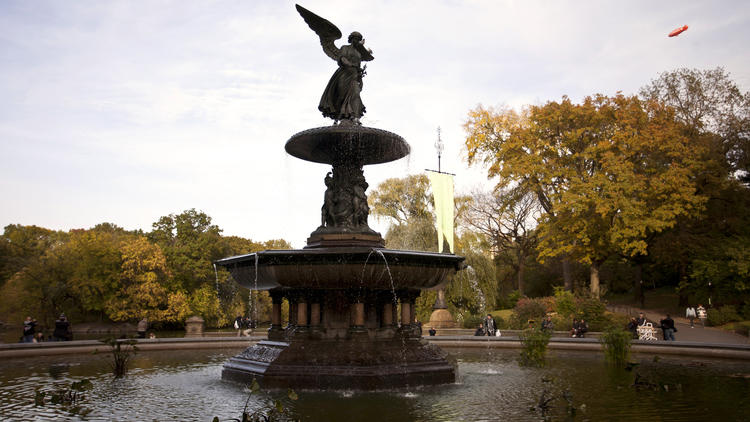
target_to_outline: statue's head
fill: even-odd
[[[348,42],[353,44],[359,42],[363,40],[363,38],[362,34],[356,31],[355,31],[351,33],[348,38]]]

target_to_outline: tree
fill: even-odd
[[[615,252],[630,256],[646,253],[648,236],[674,225],[678,216],[699,211],[706,198],[697,194],[692,178],[699,164],[671,110],[655,102],[641,102],[637,97],[618,95],[613,98],[600,95],[585,98],[581,104],[574,104],[565,96],[560,103],[550,102],[543,106],[531,106],[520,114],[510,110],[493,111],[480,107],[470,112],[465,127],[468,133],[466,144],[470,163],[480,160],[489,165],[488,176],[499,177],[498,189],[516,184],[535,193],[545,212],[539,220],[540,257],[570,256],[590,266],[590,281],[592,294],[599,295],[599,266]]]
[[[537,240],[533,229],[535,225],[535,217],[540,210],[535,195],[521,189],[506,189],[491,193],[481,192],[475,192],[464,216],[465,225],[480,232],[489,240],[489,244],[496,256],[513,269],[516,275],[517,289],[524,295],[524,273],[528,257],[536,246]]]
[[[410,175],[403,178],[388,179],[380,184],[370,195],[370,206],[373,214],[380,218],[388,218],[391,223],[385,238],[387,248],[432,251],[437,251],[437,237],[429,181],[425,175]],[[494,306],[497,288],[491,260],[475,247],[482,242],[477,236],[471,233],[461,233],[461,227],[455,245],[457,254],[465,254],[467,264],[472,266],[472,271],[460,271],[445,288],[448,309],[455,315],[474,314],[488,302]],[[417,301],[417,316],[422,319],[429,318],[437,294],[433,291],[424,291]],[[469,208],[470,198],[466,196],[457,196],[454,201],[454,220],[461,221],[460,216]]]
[[[677,119],[686,125],[689,136],[695,139],[702,136],[715,146],[725,160],[727,172],[747,182],[750,168],[750,92],[743,93],[722,67],[709,70],[689,69],[685,68],[663,73],[640,91],[641,97],[673,107]]]
[[[107,301],[105,308],[110,319],[117,321],[138,320],[145,317],[152,321],[183,321],[187,314],[182,292],[168,289],[168,272],[166,259],[160,247],[150,242],[144,237],[140,236],[129,239],[121,244],[120,250],[122,261],[119,277],[119,287],[115,294]]]
[[[715,300],[738,301],[748,297],[741,268],[748,262],[741,246],[750,242],[750,213],[748,209],[748,166],[750,162],[750,92],[743,93],[722,67],[710,70],[680,69],[663,73],[640,91],[642,97],[649,100],[657,100],[674,108],[678,120],[684,123],[684,132],[693,148],[703,153],[700,159],[704,166],[695,176],[698,191],[708,197],[705,212],[698,216],[681,217],[675,228],[655,239],[654,259],[674,269],[670,272],[679,284],[681,305],[687,305],[689,294],[695,300],[706,301],[712,294]]]
[[[36,226],[25,226],[17,224],[12,224],[4,227],[4,232],[0,239],[0,287],[16,273],[40,259],[49,248],[62,244],[67,238],[67,233],[47,229]]]
[[[214,284],[216,278],[213,267],[213,261],[229,255],[227,248],[220,235],[221,230],[218,226],[211,224],[211,217],[194,209],[190,209],[176,215],[172,214],[162,217],[153,224],[153,230],[148,235],[149,239],[160,246],[166,257],[166,262],[173,279],[181,289],[191,292],[199,288],[206,283]]]
[[[68,262],[71,271],[66,283],[69,292],[79,304],[81,311],[85,313],[92,312],[98,313],[101,319],[107,301],[114,295],[120,280],[120,269],[122,261],[118,236],[111,232],[95,230],[80,230],[71,232],[70,241],[61,247],[66,255],[64,259]]]

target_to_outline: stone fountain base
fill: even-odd
[[[373,390],[451,383],[455,382],[455,368],[441,349],[422,340],[413,338],[374,340],[353,338],[346,340],[312,340],[287,342],[279,341],[263,341],[232,358],[224,366],[221,378],[250,384],[254,377],[265,388],[323,389],[344,390]]]

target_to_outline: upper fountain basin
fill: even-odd
[[[293,250],[269,250],[222,259],[215,262],[229,271],[236,282],[244,287],[255,290],[266,290],[276,288],[344,289],[355,288],[381,289],[385,290],[409,288],[414,289],[425,289],[437,287],[448,281],[455,272],[463,267],[464,257],[451,254],[444,254],[428,252],[393,250],[381,248],[353,247],[332,247],[328,248]]]
[[[344,162],[355,163],[362,165],[386,163],[397,160],[404,157],[410,153],[410,147],[402,137],[392,132],[374,128],[352,125],[338,125],[305,130],[294,135],[288,140],[285,146],[287,153],[301,159],[318,163],[331,164]]]

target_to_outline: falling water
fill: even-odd
[[[215,263],[214,262],[213,266],[215,274],[215,287],[217,295],[217,299],[219,296],[219,283],[217,267]]]
[[[374,252],[378,254],[383,260],[390,281],[391,289],[393,297],[394,308],[397,309],[398,302],[398,298],[396,294],[395,289],[394,283],[387,260],[385,256],[381,250],[377,249],[372,249],[371,253]],[[404,363],[403,367],[404,369],[404,375],[406,375],[408,365],[406,353],[406,341],[405,336],[401,335],[400,337],[402,345],[402,354],[402,359]],[[404,385],[407,391],[407,394],[411,394],[410,390],[410,386],[408,382]],[[400,312],[396,314],[400,316]]]
[[[252,321],[257,324],[258,318],[257,302],[258,282],[258,264],[259,256],[256,252],[255,257],[255,266],[254,289],[250,289],[248,300],[249,301],[248,305],[251,310],[252,308]],[[255,300],[253,300],[253,290],[256,294]]]
[[[478,284],[476,273],[472,266],[468,266],[466,267],[469,282],[479,302],[480,308],[484,314],[486,307],[486,300],[484,295]]]

